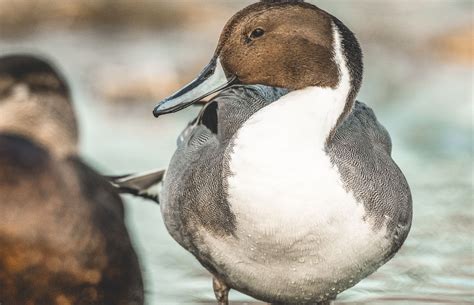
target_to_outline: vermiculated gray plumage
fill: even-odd
[[[161,198],[172,198],[169,208],[165,208],[163,211],[171,221],[166,223],[172,235],[177,234],[181,238],[177,238],[190,247],[192,242],[189,238],[196,226],[201,226],[218,234],[223,235],[232,234],[235,224],[235,219],[226,202],[226,196],[221,177],[227,174],[224,151],[235,133],[239,128],[253,113],[282,96],[287,91],[263,86],[235,86],[220,93],[210,103],[217,103],[217,107],[206,106],[200,113],[198,118],[185,129],[179,137],[177,149],[168,168]],[[217,111],[217,128],[203,125],[201,118],[210,114],[205,111]],[[212,129],[217,129],[217,133],[213,133]]]

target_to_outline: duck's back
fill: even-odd
[[[15,304],[143,304],[142,283],[137,259],[124,224],[122,203],[120,199],[100,176],[76,159],[57,160],[41,147],[21,137],[2,134],[0,138],[0,246],[2,250],[0,254],[0,303]]]

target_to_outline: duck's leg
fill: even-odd
[[[228,294],[230,289],[226,284],[225,282],[218,278],[219,277],[214,276],[213,279],[213,287],[216,298],[218,305],[228,305]]]

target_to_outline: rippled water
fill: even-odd
[[[474,302],[474,257],[472,235],[474,231],[472,131],[473,68],[469,66],[441,61],[424,51],[395,43],[382,45],[374,43],[372,36],[362,34],[362,42],[365,53],[366,73],[360,99],[370,105],[391,134],[393,142],[393,157],[404,172],[412,189],[414,208],[413,228],[405,244],[396,257],[372,275],[338,297],[334,304],[469,304]],[[145,68],[158,75],[171,65],[197,72],[196,62],[203,66],[211,54],[219,28],[211,28],[209,36],[201,37],[192,32],[142,33],[119,33],[109,35],[93,32],[64,32],[55,28],[15,40],[0,40],[0,52],[22,49],[38,50],[53,57],[63,68],[72,85],[82,131],[82,148],[85,158],[103,172],[113,174],[165,166],[173,153],[176,135],[197,110],[191,109],[155,120],[151,115],[152,101],[133,104],[104,102],[97,92],[96,72],[102,65],[131,67],[139,70]],[[162,222],[159,207],[149,202],[127,197],[127,220],[139,252],[146,280],[147,304],[214,304],[210,277],[195,259],[169,237]],[[435,31],[449,23],[446,19],[461,14],[460,9],[426,1],[430,6],[432,17],[424,16],[424,32]],[[387,19],[401,18],[394,24],[409,24],[416,25],[413,15],[419,11],[402,11]],[[230,297],[234,304],[259,302],[233,291]],[[348,14],[341,4],[335,4],[333,10]],[[221,16],[217,23],[222,24],[228,16]],[[439,20],[440,25],[425,25]],[[409,44],[418,38],[400,42]],[[459,6],[466,2],[458,1]]]

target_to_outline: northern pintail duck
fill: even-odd
[[[233,16],[225,26],[213,58],[197,79],[158,105],[154,111],[155,116],[178,111],[214,92],[221,93],[209,102],[179,137],[177,149],[165,174],[160,197],[161,210],[168,231],[177,242],[194,255],[214,277],[214,290],[219,304],[228,304],[228,289],[235,289],[263,301],[279,304],[324,304],[335,298],[338,293],[353,286],[393,257],[405,240],[411,226],[412,204],[409,187],[402,173],[391,157],[391,140],[386,130],[377,120],[372,110],[356,99],[362,80],[362,54],[357,40],[351,31],[337,18],[311,4],[300,1],[264,1],[249,6]]]
[[[120,198],[107,181],[80,160],[77,154],[78,131],[67,84],[55,69],[45,60],[27,55],[12,55],[0,57],[0,304],[62,304],[100,305],[104,304],[143,305],[143,286],[138,261],[125,226],[123,204]]]

